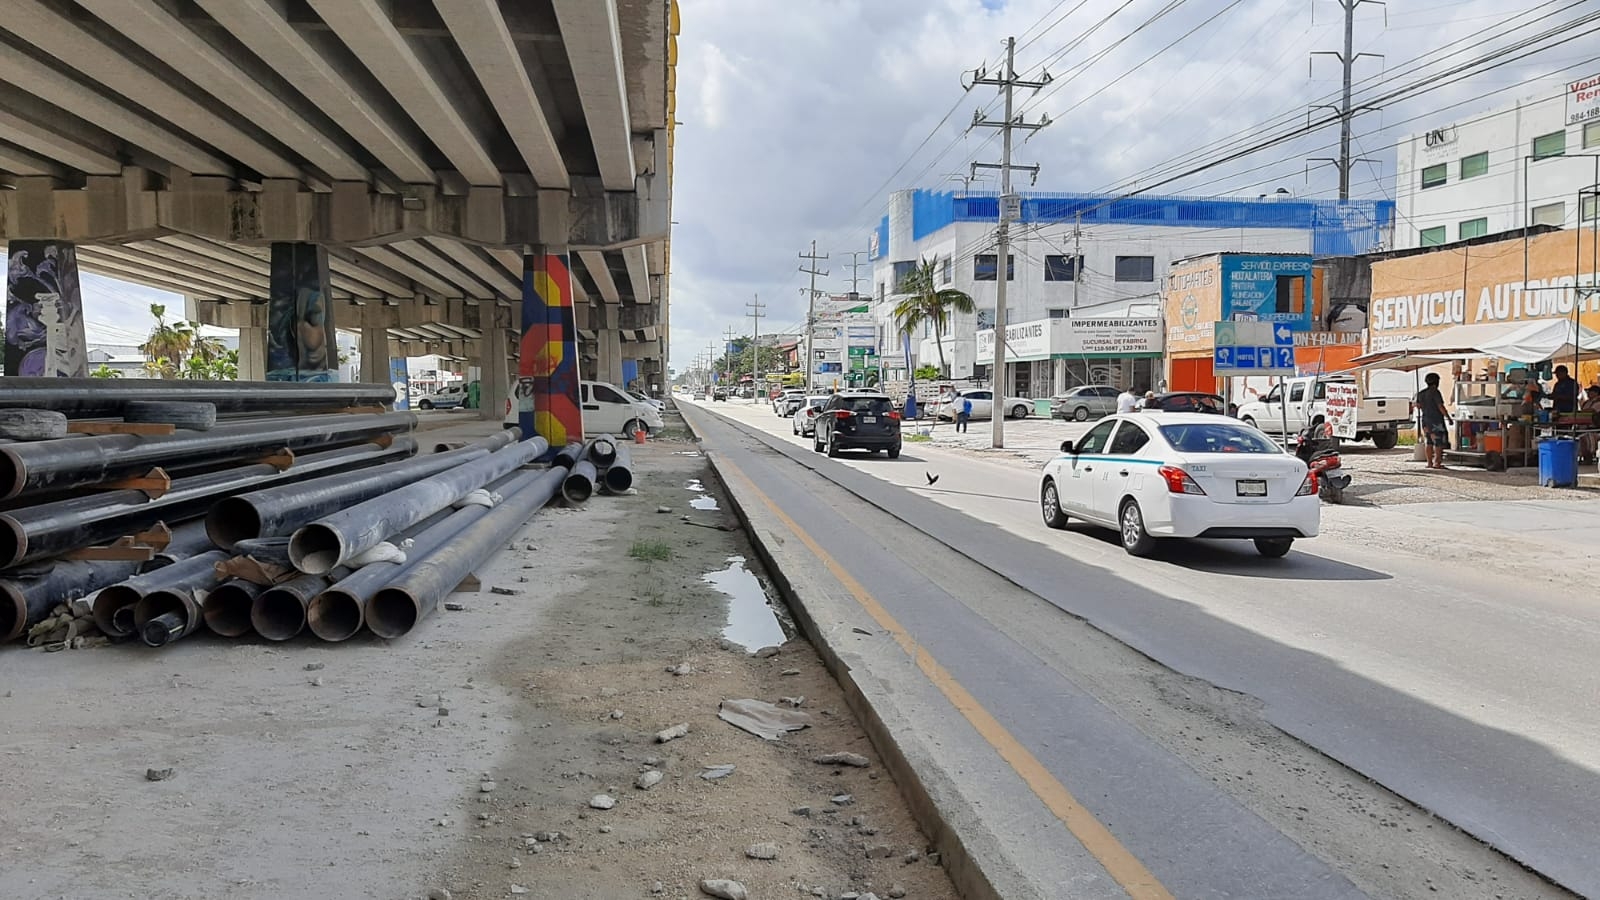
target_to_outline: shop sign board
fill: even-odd
[[[1313,328],[1314,315],[1312,259],[1308,256],[1228,254],[1221,256],[1222,302],[1219,318],[1223,321],[1249,319],[1285,324],[1295,331],[1309,331]]]
[[[1210,256],[1175,264],[1171,269],[1164,284],[1163,305],[1166,324],[1165,349],[1169,354],[1191,354],[1212,349],[1212,326],[1221,317],[1221,287],[1219,257]]]
[[[1291,375],[1295,373],[1294,344],[1295,332],[1287,322],[1248,321],[1222,321],[1214,324],[1213,369],[1217,375]]]
[[[1160,320],[1148,317],[1126,318],[1075,318],[1066,320],[1064,344],[1058,344],[1052,348],[1053,354],[1108,356],[1128,356],[1158,354],[1162,350]]]
[[[1051,355],[1051,336],[1057,324],[1066,320],[1039,320],[1007,326],[1006,330],[1007,362],[1024,362],[1048,359]],[[989,329],[977,332],[976,363],[989,366],[994,360],[995,329]]]
[[[1569,126],[1582,124],[1600,119],[1600,73],[1568,84],[1566,90],[1566,122]]]
[[[1326,392],[1325,409],[1328,423],[1335,437],[1352,440],[1356,438],[1360,404],[1358,385],[1353,382],[1328,382],[1323,385]]]

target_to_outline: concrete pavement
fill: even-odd
[[[842,465],[871,477],[850,486],[922,528],[926,516],[901,510],[905,492],[882,492],[886,481],[1051,551],[1055,559],[1019,556],[1006,576],[1180,671],[1265,700],[1270,721],[1550,875],[1600,894],[1596,873],[1572,840],[1600,808],[1600,730],[1585,706],[1569,702],[1600,690],[1589,656],[1600,629],[1595,609],[1560,573],[1543,544],[1477,526],[1442,525],[1373,508],[1327,508],[1330,537],[1306,543],[1278,566],[1263,566],[1248,550],[1220,542],[1175,548],[1159,561],[1130,560],[1101,532],[1087,529],[1051,536],[1036,523],[1037,474],[1014,464],[981,460],[923,445],[909,445],[898,466],[874,459],[845,459]],[[939,538],[995,568],[1006,544],[991,530],[955,525]],[[1115,577],[1089,592],[1064,589],[1060,578],[1041,575],[1073,560]],[[756,409],[731,408],[725,412],[774,431],[789,425]],[[1152,591],[1161,602],[1129,603],[1130,586]],[[926,486],[925,470],[941,474],[937,487]]]
[[[1447,896],[1468,896],[1517,870],[1473,842],[1420,852],[1416,842],[1443,838],[1423,816],[1413,824],[1394,821],[1411,813],[1393,795],[1350,801],[1362,779],[1323,773],[1317,784],[1339,783],[1338,803],[1294,777],[1276,785],[1273,772],[1206,772],[1209,761],[1192,756],[1202,733],[1147,742],[1155,727],[1127,727],[1152,707],[1148,697],[1107,697],[1105,670],[1086,673],[1083,653],[1064,659],[1057,651],[1072,641],[1057,632],[1083,623],[1044,612],[1040,598],[1075,613],[1078,606],[1121,606],[1173,626],[1154,629],[1162,639],[1188,633],[1189,657],[1248,660],[1270,642],[1173,597],[1173,589],[1199,574],[1237,584],[1246,580],[1244,554],[1180,560],[1192,567],[1156,590],[1122,581],[1103,560],[1086,563],[1053,554],[1041,525],[1017,534],[1020,517],[1035,521],[1031,485],[1025,494],[990,483],[1009,468],[908,447],[898,464],[878,459],[857,464],[814,456],[789,439],[732,430],[692,411],[687,414],[705,433],[715,461],[729,453],[781,512],[809,530],[815,542],[904,625],[907,640],[931,653],[1026,747],[1176,896],[1410,896],[1423,882],[1405,881],[1448,857],[1457,883]],[[1254,701],[1181,679],[1184,697],[1206,694],[1207,720],[1255,721]],[[1308,557],[1294,560],[1300,581],[1382,578],[1344,563]],[[1248,673],[1281,678],[1286,665],[1310,676],[1327,663],[1282,646],[1267,661],[1245,666]],[[823,598],[841,594],[815,560],[777,560],[777,568],[807,583],[821,578]],[[1209,734],[1218,761],[1249,759],[1251,740],[1230,749],[1228,728]],[[1312,693],[1314,718],[1351,685],[1349,681]],[[1332,763],[1311,754],[1284,767],[1301,773]],[[716,411],[760,423],[762,410],[719,406]],[[1139,708],[1104,720],[1094,714],[1124,702]],[[1284,797],[1299,797],[1289,810],[1314,810],[1314,829],[1302,812],[1283,815]],[[1200,821],[1204,835],[1229,834],[1238,841],[1225,847],[1195,833]],[[927,465],[942,474],[936,493],[925,485]],[[1102,551],[1110,549],[1098,536],[1073,536]],[[854,502],[830,499],[836,485],[855,495]],[[1291,756],[1304,750],[1283,739],[1275,750]],[[770,542],[782,548],[806,543],[779,535]],[[920,497],[891,482],[922,483]],[[1234,790],[1208,788],[1197,771]],[[1518,893],[1539,896],[1542,888],[1529,882]],[[1015,811],[1028,808],[1001,796],[1000,805]],[[790,424],[765,412],[765,419],[785,430]],[[1252,739],[1274,731],[1255,722]],[[1170,693],[1153,706],[1170,712]],[[1379,828],[1405,828],[1399,840]],[[1174,677],[1164,670],[1144,683]],[[1262,784],[1276,797],[1256,796]]]

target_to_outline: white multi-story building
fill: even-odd
[[[1339,256],[1369,252],[1387,239],[1394,206],[1387,201],[1298,200],[1282,194],[1254,199],[1143,196],[1128,198],[1073,194],[1026,194],[1022,199],[1019,221],[1012,223],[1006,324],[1075,316],[1126,317],[1159,305],[1160,286],[1172,261],[1221,252],[1292,253]],[[898,300],[895,287],[923,259],[936,264],[938,288],[952,287],[973,297],[977,314],[956,316],[944,336],[944,358],[952,378],[987,378],[986,367],[977,363],[977,332],[993,327],[999,271],[996,255],[997,195],[909,190],[895,193],[872,241],[874,304],[887,378],[904,378],[904,355],[893,312]],[[1096,374],[1115,370],[1117,383],[1155,383],[1160,347],[1151,352],[1115,359],[1068,358],[1033,361],[1010,367],[1010,391],[1026,396],[1046,396],[1074,384],[1104,380]],[[927,327],[912,335],[913,364],[939,364],[939,349]]]
[[[1580,202],[1579,192],[1600,182],[1600,78],[1598,74],[1494,110],[1448,123],[1440,122],[1399,144],[1396,167],[1396,250],[1439,245],[1538,224],[1571,227],[1596,221],[1594,196]]]

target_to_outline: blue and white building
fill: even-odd
[[[1035,193],[1022,195],[1020,220],[1012,223],[1007,295],[1008,325],[1047,319],[1140,317],[1159,306],[1163,282],[1171,262],[1217,252],[1306,253],[1321,257],[1358,255],[1390,245],[1394,204],[1388,201],[1300,200],[1281,194],[1252,199],[1146,196],[1119,199],[1101,195]],[[999,197],[993,193],[955,193],[917,189],[896,192],[869,245],[873,266],[873,312],[879,323],[887,378],[904,378],[904,355],[893,322],[897,283],[924,258],[936,262],[939,287],[952,287],[974,297],[977,315],[958,315],[944,338],[944,354],[952,378],[989,378],[977,359],[977,332],[993,328],[997,281],[1002,271],[995,254]],[[1062,348],[1048,357],[1010,366],[1008,393],[1042,397],[1081,383],[1154,384],[1159,380],[1161,347],[1104,359]],[[938,350],[929,331],[912,336],[913,364],[938,364]]]

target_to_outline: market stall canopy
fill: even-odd
[[[1530,364],[1553,360],[1580,360],[1600,358],[1600,333],[1566,319],[1553,319],[1516,323],[1485,323],[1453,326],[1433,335],[1414,338],[1384,350],[1366,354],[1351,361],[1358,367],[1364,369],[1387,368],[1409,370],[1456,360],[1495,358]]]

